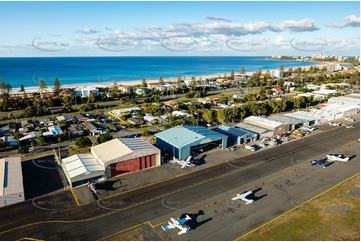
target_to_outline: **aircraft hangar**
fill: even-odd
[[[227,144],[227,136],[200,126],[195,126],[186,125],[182,126],[177,126],[167,130],[161,132],[156,134],[156,145],[167,153],[171,154],[177,158],[181,159],[185,159],[189,156],[193,156],[199,152],[209,149],[219,147],[219,146],[226,150]]]

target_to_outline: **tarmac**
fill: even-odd
[[[325,131],[269,149],[252,152],[241,149],[234,151],[212,151],[206,154],[205,164],[198,167],[183,169],[166,164],[162,166],[163,170],[155,168],[121,177],[121,183],[114,180],[110,190],[99,191],[101,194],[97,201],[81,203],[71,191],[63,191],[0,209],[0,240],[17,240],[26,238],[50,240],[103,240],[111,239],[130,228],[142,226],[142,230],[155,232],[151,237],[163,240],[233,240],[275,217],[352,176],[359,174],[359,121],[354,130],[343,127],[325,127]],[[179,237],[176,230],[162,232],[160,225],[166,224],[170,217],[184,216],[185,212],[193,218],[189,225],[193,230]],[[335,163],[326,168],[310,166],[309,160],[325,157],[327,153],[344,153],[353,158],[347,163]],[[247,190],[253,190],[256,202],[245,206],[242,201],[232,202],[230,197]],[[167,180],[163,173],[170,175]],[[243,153],[248,156],[241,157]],[[186,170],[190,173],[183,174]]]

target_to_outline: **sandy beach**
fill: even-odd
[[[94,88],[110,88],[114,86],[114,82],[100,82],[96,83],[92,82],[93,83],[71,84],[60,85],[62,89],[74,89],[87,87]],[[117,85],[132,86],[140,85],[142,82],[142,80],[131,80],[129,81],[117,81]],[[222,77],[224,76],[224,73],[217,73],[205,75],[195,76],[196,80],[209,78]],[[318,63],[320,64],[305,66],[294,66],[290,68],[296,69],[300,67],[307,70],[312,66],[316,66],[320,68],[330,65],[330,63]],[[35,92],[39,92],[39,87],[24,87],[27,93]],[[174,83],[177,81],[177,77],[172,78],[167,78],[169,79],[164,78],[164,83]],[[146,80],[147,84],[160,81],[157,79],[153,79],[151,80]],[[278,69],[271,69],[267,70],[262,70],[263,74],[269,71],[273,71]],[[251,72],[246,72],[247,75],[251,75],[257,71],[253,71]],[[15,92],[20,90],[20,88],[12,88]],[[49,85],[46,89],[51,89],[54,87]],[[187,76],[185,79],[189,80],[192,78]],[[225,74],[230,76],[231,71]],[[285,71],[287,71],[289,67],[285,67]],[[235,73],[239,73],[236,70]]]

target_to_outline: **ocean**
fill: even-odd
[[[283,60],[265,60],[266,56],[248,57],[207,57],[203,56],[201,57],[40,57],[0,58],[0,79],[11,84],[12,88],[19,88],[22,83],[26,88],[33,87],[38,87],[39,80],[43,79],[47,86],[52,86],[55,78],[58,78],[62,85],[71,84],[78,84],[110,82],[116,81],[121,82],[140,80],[144,78],[148,80],[156,80],[161,74],[165,79],[172,78],[176,78],[178,74],[189,79],[193,76],[197,76],[213,74],[219,74],[230,73],[233,68],[237,74],[242,66],[248,71],[275,69],[279,68],[282,63],[285,67],[306,66],[318,64],[314,62],[306,62]]]

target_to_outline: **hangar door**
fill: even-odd
[[[133,159],[113,164],[111,164],[111,177],[115,176],[133,172],[141,170],[155,166],[155,154],[151,155],[150,155]]]

